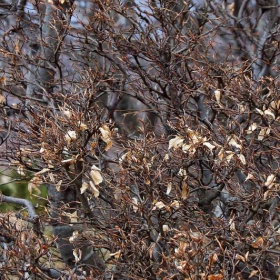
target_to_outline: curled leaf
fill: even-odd
[[[90,186],[92,190],[94,197],[97,197],[95,198],[99,197],[100,192],[99,191],[95,185],[91,180],[90,182]]]
[[[184,138],[181,136],[177,136],[169,141],[169,145],[168,149],[172,149],[173,148],[175,150],[182,146],[184,142]]]
[[[94,164],[91,169],[90,175],[95,185],[99,185],[103,180],[102,176],[100,172],[101,171],[98,167],[97,168]]]
[[[107,125],[103,125],[103,126],[99,128],[99,129],[101,133],[101,138],[106,144],[105,151],[107,151],[111,148],[113,144],[112,139],[111,132],[108,126]]]

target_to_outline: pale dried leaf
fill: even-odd
[[[257,108],[255,110],[261,115],[265,114],[263,112],[263,111]]]
[[[73,248],[73,253],[75,260],[76,263],[80,261],[82,257],[82,251],[80,249],[76,248],[74,250]]]
[[[72,115],[71,111],[67,110],[63,110],[61,111],[63,115],[69,119],[73,116]]]
[[[269,187],[272,183],[273,185],[274,180],[275,182],[276,176],[277,175],[271,174],[267,177],[265,184],[266,187]]]
[[[155,206],[159,209],[161,209],[165,207],[165,204],[161,201],[157,202],[156,201]]]
[[[78,126],[81,131],[87,130],[88,128],[86,124],[82,122],[80,122],[79,121]]]
[[[216,146],[211,144],[210,142],[204,142],[203,145],[207,147],[209,150],[210,148],[211,153],[213,149],[217,147]]]
[[[226,159],[228,163],[229,163],[234,155],[234,152],[230,151],[226,151],[227,154]]]
[[[254,179],[254,176],[253,175],[249,173],[246,178],[245,181],[245,182],[249,180]]]
[[[133,211],[136,212],[137,212],[139,208],[138,205],[138,200],[135,196],[133,199],[132,197],[133,207]]]
[[[184,180],[183,182],[182,191],[181,195],[183,200],[184,200],[188,197],[189,189],[187,184]]]
[[[103,125],[103,126],[99,128],[99,129],[101,133],[101,138],[106,144],[105,151],[107,151],[111,148],[113,144],[112,139],[111,132],[108,126],[107,125]]]
[[[60,180],[56,185],[56,189],[59,193],[61,189],[62,180]]]
[[[80,193],[82,194],[89,188],[89,184],[87,182],[83,182],[82,185],[82,187],[80,189]]]
[[[237,156],[242,163],[242,164],[246,165],[246,160],[244,155],[242,154],[238,154]]]
[[[170,205],[170,207],[175,208],[173,209],[178,209],[180,206],[180,204],[178,200],[174,200]]]
[[[79,234],[79,233],[77,230],[73,232],[71,237],[69,238],[69,242],[72,243],[78,238]]]
[[[258,126],[257,123],[254,123],[250,125],[247,131],[247,134],[251,134],[254,130],[256,130]]]
[[[169,195],[172,189],[172,184],[170,181],[167,186],[166,194]]]
[[[236,139],[233,138],[235,137],[231,137],[230,142],[229,140],[229,145],[233,146],[235,148],[240,149],[243,147],[241,145],[237,143]]]
[[[270,110],[268,109],[264,111],[264,114],[273,118],[274,120],[275,118],[275,114]]]
[[[103,180],[102,176],[100,172],[100,169],[94,165],[93,165],[91,169],[90,175],[95,185],[99,185]]]
[[[65,135],[64,137],[67,144],[68,147],[72,141],[73,142],[77,139],[77,135],[75,131],[68,131]]]
[[[162,227],[163,232],[165,232],[165,233],[169,231],[170,230],[168,225],[164,224]]]
[[[237,253],[235,257],[238,261],[239,260],[243,262],[245,262],[245,257],[241,256],[243,255],[238,254]]]
[[[0,95],[0,104],[3,104],[5,100],[5,98],[1,93]]]
[[[97,197],[95,198],[99,197],[100,192],[99,191],[95,185],[91,180],[90,182],[90,186],[93,193],[94,197]]]
[[[39,185],[42,183],[40,177],[36,176],[34,177],[29,181],[28,186],[28,190],[31,195],[33,191],[37,192],[39,195],[41,192],[39,188]]]
[[[171,139],[170,138],[169,145],[168,149],[172,149],[173,148],[175,150],[182,146],[184,142],[184,138],[180,136],[176,136],[175,138]]]

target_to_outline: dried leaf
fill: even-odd
[[[78,126],[81,131],[83,131],[89,128],[87,126],[85,123],[79,121]]]
[[[222,274],[210,274],[212,275],[208,275],[207,280],[219,280],[224,279],[224,278]]]
[[[80,189],[80,193],[82,194],[89,188],[89,184],[87,182],[83,182],[82,185],[82,187]]]
[[[169,141],[169,145],[168,149],[172,149],[173,148],[175,150],[182,146],[184,142],[184,138],[180,136],[176,136],[176,137],[172,139]]]
[[[257,123],[254,123],[250,125],[247,131],[247,134],[251,134],[254,130],[256,130],[258,126]]]
[[[82,257],[82,251],[80,249],[76,248],[74,250],[73,248],[73,253],[75,260],[76,263],[80,261]]]
[[[79,233],[77,230],[73,232],[71,237],[69,238],[69,242],[72,243],[78,238],[79,234]]]
[[[269,134],[270,132],[270,128],[262,128],[260,131],[259,135],[258,136],[258,140],[261,140],[259,141],[263,140],[264,136]]]
[[[244,155],[242,154],[238,154],[237,156],[242,163],[242,164],[246,165],[246,160]]]
[[[276,175],[272,174],[270,174],[267,178],[265,184],[266,187],[270,187],[268,186],[272,185],[276,178]]]
[[[189,189],[187,183],[184,181],[183,180],[182,191],[181,195],[183,200],[184,200],[188,197]]]
[[[97,197],[95,198],[99,197],[100,192],[99,191],[95,185],[91,180],[90,182],[90,186],[93,193],[94,197]]]
[[[220,103],[221,97],[221,91],[219,90],[215,90],[214,92],[216,100],[219,105],[221,105],[221,101]]]
[[[237,143],[236,139],[233,139],[236,137],[231,137],[230,142],[229,140],[229,145],[230,145],[238,149],[241,149],[243,147],[241,145]]]
[[[245,181],[245,182],[254,178],[254,176],[253,175],[249,173],[246,178]]]
[[[169,195],[172,189],[172,184],[170,181],[167,186],[167,189],[166,194]]]
[[[42,183],[40,177],[38,176],[33,177],[29,182],[28,185],[28,190],[31,195],[33,191],[37,192],[39,195],[41,192],[39,188],[39,185]]]
[[[136,212],[137,212],[139,208],[138,205],[138,200],[135,196],[133,199],[132,197],[133,207],[133,211]]]
[[[173,209],[178,209],[180,206],[180,204],[178,200],[174,200],[170,205],[170,207],[175,208]]]
[[[275,118],[275,114],[270,110],[268,109],[264,111],[264,114],[273,118],[274,120]]]
[[[161,209],[165,207],[165,204],[161,201],[155,203],[156,208]]]
[[[119,259],[121,255],[121,250],[118,251],[114,253],[111,253],[110,256],[116,258],[114,259]]]
[[[238,260],[242,260],[240,261],[245,262],[245,258],[241,255],[240,254],[236,254],[235,258]]]
[[[253,270],[252,272],[251,270],[251,274],[250,272],[249,278],[251,278],[260,272],[257,270]]]
[[[213,149],[217,147],[208,142],[204,142],[203,145],[210,149],[211,153]]]
[[[91,170],[90,175],[95,185],[99,185],[103,180],[102,176],[100,172],[101,170],[97,167],[94,165],[91,168]]]
[[[164,224],[162,227],[163,232],[165,232],[165,233],[169,231],[170,230],[168,225]]]
[[[69,119],[73,116],[72,115],[71,111],[67,110],[63,110],[61,111],[63,115]]]
[[[106,125],[104,125],[98,129],[100,130],[102,137],[101,135],[101,139],[106,143],[105,151],[107,151],[111,148],[113,144],[112,139],[111,132],[108,126]]]
[[[228,163],[229,163],[234,155],[234,152],[230,151],[226,151],[227,154],[226,159]]]
[[[264,243],[264,239],[262,237],[258,237],[251,245],[251,247],[256,248],[254,249],[259,249],[263,248]]]
[[[0,95],[0,104],[3,104],[5,100],[5,98],[1,93]]]
[[[75,131],[68,131],[65,135],[64,137],[67,144],[68,147],[72,141],[73,142],[77,139],[77,135]]]
[[[59,193],[61,189],[62,180],[60,180],[56,185],[56,189]]]

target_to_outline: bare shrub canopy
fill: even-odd
[[[40,186],[45,185],[48,192],[47,205],[42,212],[34,208],[29,200],[1,194],[1,202],[22,205],[20,212],[2,214],[0,220],[0,274],[3,279],[71,279],[173,279],[276,279],[280,275],[279,264],[279,141],[280,137],[279,60],[279,1],[227,1],[83,1],[14,1],[1,4],[0,84],[1,136],[0,158],[3,171],[17,170],[17,180],[28,181],[27,188],[31,196],[40,196]]]

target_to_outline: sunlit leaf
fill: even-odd
[[[111,132],[108,126],[106,124],[99,128],[99,129],[101,133],[101,138],[106,144],[105,151],[107,151],[111,148],[113,144],[112,139]]]
[[[162,227],[163,232],[167,233],[169,230],[170,230],[168,225],[164,224]]]
[[[95,185],[99,185],[103,180],[102,176],[100,172],[101,170],[97,167],[94,165],[91,168],[90,175]]]
[[[258,126],[257,123],[254,123],[250,125],[247,131],[247,134],[251,134],[254,130],[256,130]]]
[[[260,131],[259,135],[258,136],[258,140],[261,140],[259,141],[263,140],[264,136],[269,134],[270,132],[270,128],[262,128]]]
[[[184,142],[184,138],[180,136],[176,136],[175,138],[170,139],[169,144],[169,145],[168,149],[172,149],[173,148],[175,150],[182,146]]]
[[[274,119],[275,119],[275,114],[270,110],[268,109],[264,111],[264,113],[265,115],[270,116]]]
[[[181,206],[180,205],[179,201],[175,200],[170,204],[170,208],[171,207],[175,209],[177,209]]]
[[[244,155],[242,154],[238,154],[237,156],[242,163],[242,164],[246,165],[246,160]]]
[[[226,157],[227,162],[229,163],[234,155],[234,152],[230,151],[226,151],[227,156]]]
[[[89,188],[89,184],[87,182],[83,182],[82,185],[82,187],[80,189],[81,194],[82,194]]]
[[[62,180],[60,180],[56,185],[56,189],[59,193],[61,189]]]
[[[236,137],[231,137],[230,142],[229,140],[229,145],[230,145],[235,148],[240,149],[243,147],[241,145],[237,143],[236,139],[233,139]]]
[[[99,197],[100,192],[99,191],[95,185],[91,180],[89,183],[94,196],[94,197],[98,198],[96,197]]]
[[[270,187],[268,186],[272,185],[276,178],[276,175],[272,174],[270,174],[267,178],[265,184],[266,187]]]
[[[69,242],[72,243],[78,238],[79,234],[80,233],[76,230],[74,231],[73,231],[72,235],[69,239]]]
[[[217,147],[208,142],[205,142],[202,144],[211,150],[211,153],[213,149]]]
[[[64,137],[67,144],[68,147],[72,141],[73,142],[77,139],[77,135],[75,131],[68,131],[65,135]]]
[[[156,208],[161,209],[165,207],[165,204],[161,201],[155,203]]]
[[[251,278],[260,272],[257,270],[253,270],[252,272],[251,270],[251,274],[250,272],[249,278]]]
[[[133,205],[133,211],[136,212],[137,212],[139,208],[138,205],[138,200],[135,196],[133,199],[132,197]]]
[[[82,251],[80,249],[76,248],[74,250],[73,248],[73,253],[75,260],[76,263],[80,261],[82,257]]]
[[[167,186],[166,194],[168,195],[168,193],[169,195],[172,189],[172,184],[170,181]]]

